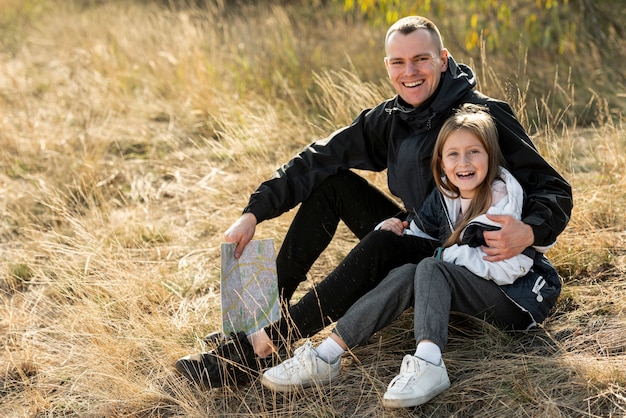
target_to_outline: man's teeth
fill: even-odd
[[[423,84],[423,80],[419,81],[418,81],[410,83],[404,83],[405,87],[415,87],[420,85]]]

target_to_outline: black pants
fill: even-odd
[[[288,302],[299,284],[305,280],[307,272],[332,239],[340,219],[361,241],[329,275],[297,303],[289,307],[282,319],[266,328],[271,339],[278,345],[304,337],[309,337],[340,318],[355,302],[382,281],[391,269],[407,263],[417,263],[424,258],[433,254],[436,242],[411,236],[399,236],[387,231],[372,231],[380,221],[393,216],[402,216],[403,209],[363,178],[349,171],[344,171],[328,179],[302,204],[287,234],[277,257],[277,266],[279,287],[284,302]]]

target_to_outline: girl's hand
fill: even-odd
[[[384,221],[383,221],[380,227],[380,230],[384,230],[393,232],[397,235],[403,235],[405,229],[408,228],[408,221],[402,221],[397,218],[390,218]]]

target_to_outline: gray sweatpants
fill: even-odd
[[[434,341],[443,351],[448,339],[448,324],[451,311],[464,313],[490,322],[504,329],[514,330],[525,329],[532,323],[531,316],[508,298],[498,285],[473,274],[466,268],[431,257],[423,260],[418,265],[408,264],[392,270],[380,284],[358,300],[337,323],[333,331],[339,335],[350,349],[364,343],[377,331],[388,325],[410,307],[414,307],[414,331],[416,342],[427,340]]]

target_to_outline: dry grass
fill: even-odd
[[[345,358],[341,377],[331,388],[315,388],[291,395],[270,393],[257,382],[237,390],[200,391],[181,380],[172,367],[176,358],[202,348],[202,335],[219,327],[218,249],[224,229],[234,221],[256,185],[304,145],[348,121],[361,109],[389,95],[377,42],[383,34],[354,22],[300,14],[282,7],[253,8],[236,15],[217,7],[204,10],[171,11],[154,5],[113,2],[86,8],[48,5],[43,1],[4,1],[0,11],[20,11],[0,32],[0,223],[0,415],[13,417],[208,416],[487,416],[626,416],[624,236],[626,127],[609,109],[597,113],[595,125],[583,129],[561,123],[564,110],[552,109],[547,98],[527,98],[519,87],[517,109],[531,102],[541,119],[535,122],[536,141],[544,154],[574,185],[576,207],[570,226],[550,255],[567,281],[556,312],[539,331],[511,335],[472,320],[455,319],[445,357],[453,388],[426,405],[413,410],[383,410],[380,400],[388,382],[396,373],[403,355],[413,349],[410,313]],[[304,291],[331,269],[356,242],[344,228],[315,266]],[[279,245],[294,213],[259,225],[257,237],[273,237]],[[481,81],[487,91],[500,89],[495,68]],[[363,174],[384,188],[384,174]],[[555,82],[555,90],[573,97],[573,90]],[[597,94],[591,107],[602,110],[603,102]],[[344,35],[359,32],[357,40]]]

